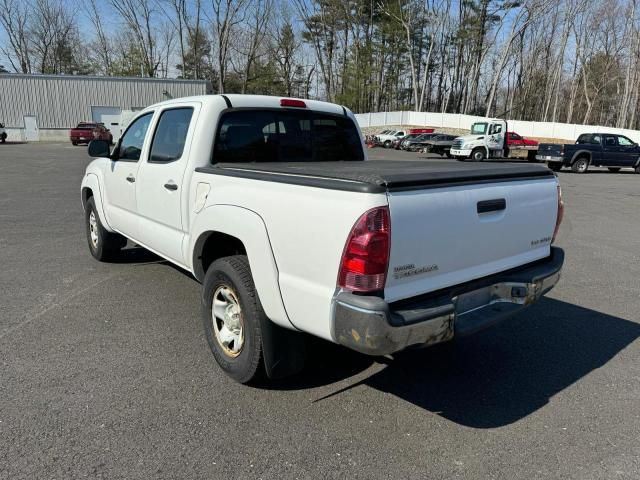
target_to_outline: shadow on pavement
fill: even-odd
[[[363,371],[376,362],[388,365],[369,377],[317,400],[321,401],[360,384],[387,392],[459,424],[476,428],[495,428],[513,423],[546,405],[550,398],[606,363],[640,336],[640,325],[623,319],[546,297],[537,305],[512,320],[473,336],[431,348],[405,352],[392,360],[365,357],[332,345],[314,348],[308,368],[297,379],[292,379],[284,389],[304,388],[329,384]]]

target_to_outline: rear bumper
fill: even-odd
[[[564,259],[564,251],[552,246],[550,256],[543,260],[506,272],[494,275],[451,288],[434,296],[419,297],[390,304],[378,297],[360,296],[345,292],[338,293],[333,302],[333,338],[337,343],[365,354],[374,355],[383,355],[399,351],[413,345],[430,345],[447,341],[454,337],[472,334],[504,320],[537,301],[558,282]]]
[[[539,154],[537,155],[536,156],[536,160],[540,161],[556,163],[563,163],[564,161],[564,157],[560,156],[556,156],[544,155]]]

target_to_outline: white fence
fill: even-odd
[[[475,122],[487,120],[483,117],[459,114],[401,111],[394,112],[367,113],[355,115],[361,128],[372,127],[381,127],[389,125],[411,125],[470,130],[471,125]],[[627,136],[635,142],[640,143],[640,131],[600,126],[559,123],[508,120],[508,129],[524,136],[532,137],[574,140],[582,133],[615,133]]]

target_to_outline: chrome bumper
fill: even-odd
[[[495,275],[454,287],[439,295],[406,300],[395,304],[389,304],[379,297],[354,295],[343,291],[336,296],[333,303],[333,337],[336,342],[359,352],[371,355],[383,355],[395,352],[413,345],[430,345],[447,341],[456,336],[469,335],[502,321],[537,301],[558,282],[564,259],[564,251],[552,246],[551,254],[547,259],[504,273]]]

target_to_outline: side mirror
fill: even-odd
[[[88,146],[88,155],[91,157],[110,157],[110,147],[108,142],[103,140],[92,140]]]

